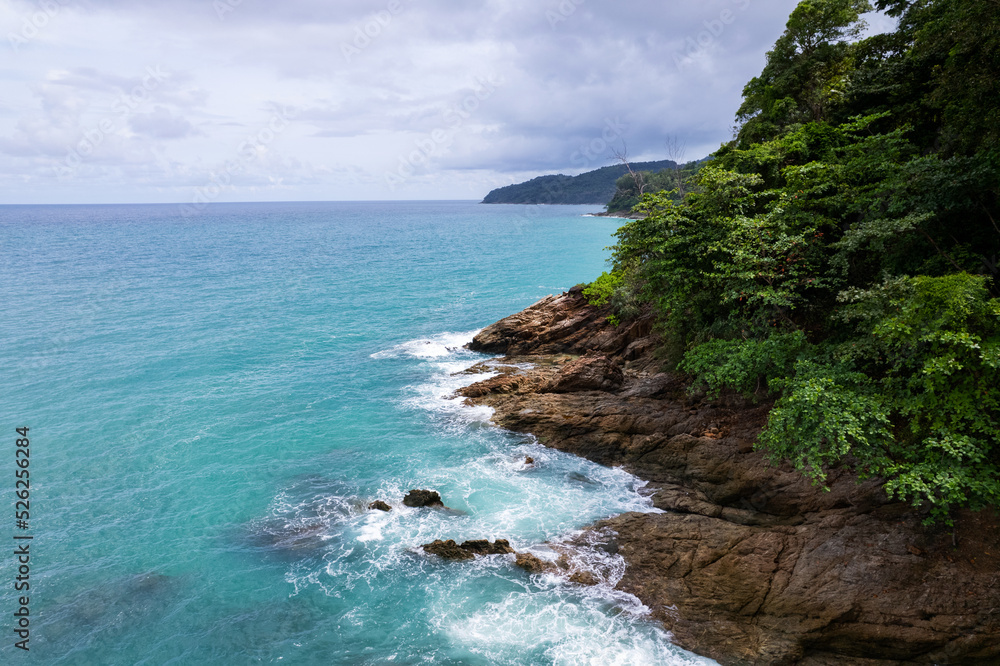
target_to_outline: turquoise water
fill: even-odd
[[[671,645],[638,601],[605,585],[584,589],[553,576],[529,576],[503,555],[450,564],[421,553],[419,545],[435,539],[508,538],[515,548],[554,558],[546,542],[557,542],[597,519],[628,510],[652,511],[638,478],[538,446],[532,439],[488,426],[489,409],[465,407],[450,392],[483,376],[453,375],[485,358],[460,348],[478,328],[600,273],[617,221],[583,216],[594,207],[485,206],[458,202],[221,204],[186,219],[172,206],[0,207],[0,343],[3,473],[0,534],[14,534],[14,428],[28,425],[31,443],[31,653],[13,648],[14,557],[0,558],[0,662],[55,664],[709,664]],[[436,488],[453,511],[409,509],[400,502],[410,488]],[[596,549],[578,556],[611,584],[621,575],[621,560]],[[375,498],[394,506],[389,514],[364,509]],[[539,462],[526,469],[525,454]]]

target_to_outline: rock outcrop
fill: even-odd
[[[403,505],[410,507],[444,507],[440,494],[435,491],[420,489],[410,490],[403,498]]]
[[[478,556],[505,554],[510,554],[515,552],[506,539],[496,539],[492,544],[487,540],[470,540],[459,544],[450,539],[445,541],[439,540],[420,546],[425,552],[436,555],[448,560],[470,560]]]
[[[530,573],[535,574],[557,569],[554,564],[545,561],[530,553],[517,553],[515,560],[515,565],[524,569]]]
[[[474,559],[475,554],[466,550],[454,541],[455,540],[439,540],[420,546],[425,552],[436,555],[444,559],[451,560],[469,560]]]
[[[621,388],[624,382],[624,374],[621,368],[606,356],[600,355],[587,355],[569,362],[561,367],[555,377],[541,387],[541,392],[566,393],[581,391],[616,391]]]
[[[487,540],[468,540],[460,544],[451,539],[439,540],[420,546],[424,551],[446,560],[463,561],[471,560],[478,556],[515,554],[514,565],[524,569],[530,574],[549,573],[559,573],[570,582],[587,586],[600,584],[600,579],[592,572],[574,565],[565,553],[555,562],[546,561],[528,552],[516,552],[505,539],[497,539],[492,543]]]
[[[507,356],[572,354],[577,355],[589,353],[610,355],[628,361],[641,357],[656,347],[656,337],[652,335],[653,319],[647,315],[615,327],[606,323],[610,310],[587,306],[580,287],[575,287],[567,293],[548,297],[520,312],[484,328],[467,347],[475,351],[503,354]]]
[[[510,554],[515,552],[506,539],[497,539],[492,543],[484,539],[482,540],[472,540],[466,541],[461,544],[462,548],[478,556],[505,554]]]
[[[861,483],[846,469],[831,472],[828,492],[814,486],[790,466],[773,467],[752,447],[770,408],[729,394],[711,402],[689,394],[682,378],[662,371],[652,353],[658,345],[649,316],[614,327],[606,322],[607,311],[589,306],[578,289],[548,298],[481,331],[469,348],[507,355],[505,373],[458,391],[471,402],[493,406],[496,425],[536,435],[541,443],[609,465],[621,465],[650,482],[653,504],[664,513],[627,513],[596,524],[590,532],[617,533],[608,548],[624,557],[628,568],[618,587],[639,597],[672,634],[677,644],[728,664],[803,664],[807,665],[976,664],[1000,663],[1000,519],[992,512],[959,512],[953,528],[923,526],[924,514],[886,497],[877,479]],[[530,571],[542,571],[547,563],[519,555],[517,563]],[[517,369],[513,363],[532,362],[531,369]]]

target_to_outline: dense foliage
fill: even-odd
[[[691,179],[695,176],[701,165],[700,161],[675,166],[658,171],[638,170],[633,166],[634,173],[625,173],[615,183],[615,194],[607,205],[607,212],[630,212],[640,203],[643,194],[665,191],[675,200],[680,200],[685,192]]]
[[[1000,294],[996,280],[1000,241],[1000,7],[995,0],[880,0],[875,7],[899,19],[897,30],[858,41],[869,2],[854,0],[805,0],[794,10],[761,75],[746,85],[737,133],[694,178],[682,200],[664,193],[646,194],[640,206],[649,216],[622,226],[613,253],[613,270],[597,286],[605,302],[651,301],[657,309],[673,361],[711,393],[727,388],[776,400],[758,445],[776,461],[787,460],[821,484],[830,465],[850,465],[863,477],[882,477],[888,492],[928,511],[929,518],[947,521],[953,508],[1000,506]]]
[[[506,204],[593,204],[606,205],[613,197],[616,190],[615,181],[627,172],[627,168],[621,164],[604,167],[574,176],[560,175],[549,175],[537,177],[525,182],[494,189],[484,198],[483,203]],[[668,159],[663,161],[641,162],[631,165],[635,169],[653,171],[673,168],[677,165]]]

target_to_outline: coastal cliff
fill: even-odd
[[[711,401],[689,392],[681,376],[663,371],[655,354],[659,342],[650,314],[612,327],[604,308],[592,307],[577,289],[547,298],[482,330],[468,347],[504,357],[496,366],[501,374],[458,391],[472,403],[492,406],[497,426],[535,435],[541,443],[607,465],[623,467],[649,482],[653,504],[663,513],[626,513],[597,523],[581,539],[612,533],[608,548],[624,557],[628,568],[618,587],[642,600],[671,633],[676,644],[727,664],[864,664],[1000,664],[1000,518],[991,512],[958,512],[954,528],[922,526],[925,515],[887,497],[876,479],[860,483],[850,471],[836,469],[829,476],[829,491],[815,486],[788,465],[772,466],[753,446],[770,408],[730,393]]]

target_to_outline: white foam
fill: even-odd
[[[427,359],[446,357],[459,351],[463,351],[464,345],[472,341],[473,337],[483,329],[478,329],[474,331],[461,333],[445,332],[426,338],[420,338],[399,344],[389,349],[371,354],[370,357],[374,359],[382,359],[404,357]]]
[[[428,337],[408,341],[370,355],[374,359],[413,358],[425,361],[428,372],[428,381],[404,388],[410,395],[402,401],[405,406],[441,416],[450,421],[456,420],[465,425],[472,423],[487,423],[494,413],[490,407],[467,405],[463,399],[455,395],[455,391],[465,386],[495,376],[495,372],[464,374],[465,370],[487,358],[485,355],[470,351],[465,347],[481,329],[465,332],[445,332]]]
[[[437,363],[437,372],[431,376],[428,382],[408,387],[411,396],[403,401],[405,405],[441,416],[456,418],[466,422],[487,422],[493,416],[493,409],[487,406],[466,404],[463,398],[456,396],[455,392],[463,387],[495,376],[496,372],[455,375],[474,364],[468,361],[456,363]]]
[[[361,542],[380,541],[384,539],[383,528],[386,522],[385,520],[379,520],[375,512],[371,512],[367,518],[365,524],[361,525],[360,533],[356,540]]]
[[[492,417],[492,408],[467,405],[454,391],[497,374],[487,365],[474,375],[463,372],[488,358],[463,347],[477,332],[441,334],[409,341],[371,355],[375,359],[398,359],[425,371],[424,380],[404,388],[403,406],[426,413],[441,429],[440,445],[453,454],[445,464],[415,469],[415,478],[386,478],[372,498],[391,504],[391,512],[357,510],[351,502],[332,501],[330,508],[314,500],[296,505],[279,496],[277,514],[339,517],[338,540],[327,542],[321,565],[313,559],[294,565],[285,578],[299,591],[312,586],[335,598],[361,591],[378,597],[411,587],[429,598],[425,613],[435,632],[447,636],[450,642],[495,663],[523,663],[526,653],[547,664],[663,664],[674,666],[715,663],[686,653],[670,644],[666,631],[648,620],[649,610],[636,597],[614,589],[626,570],[624,560],[595,546],[604,535],[590,535],[591,547],[567,547],[582,525],[626,511],[657,511],[641,490],[646,483],[620,469],[607,468],[540,445],[530,436],[515,436],[484,424]],[[589,587],[569,583],[565,573],[528,575],[512,565],[513,556],[490,556],[443,566],[439,559],[423,552],[419,545],[438,539],[483,539],[507,538],[517,552],[529,551],[550,562],[568,550],[573,569],[592,572],[600,584]],[[407,489],[415,487],[439,490],[446,504],[465,514],[406,507],[400,502]],[[368,611],[358,608],[359,623]],[[544,544],[554,541],[558,551]]]
[[[500,663],[518,662],[527,653],[543,649],[546,663],[564,665],[592,664],[596,666],[661,664],[667,666],[690,666],[715,663],[687,653],[669,644],[669,635],[655,624],[635,619],[628,614],[609,614],[606,602],[595,596],[579,596],[576,588],[564,586],[540,590],[513,591],[502,600],[458,609],[434,608],[434,613],[442,613],[436,624],[452,641]]]

